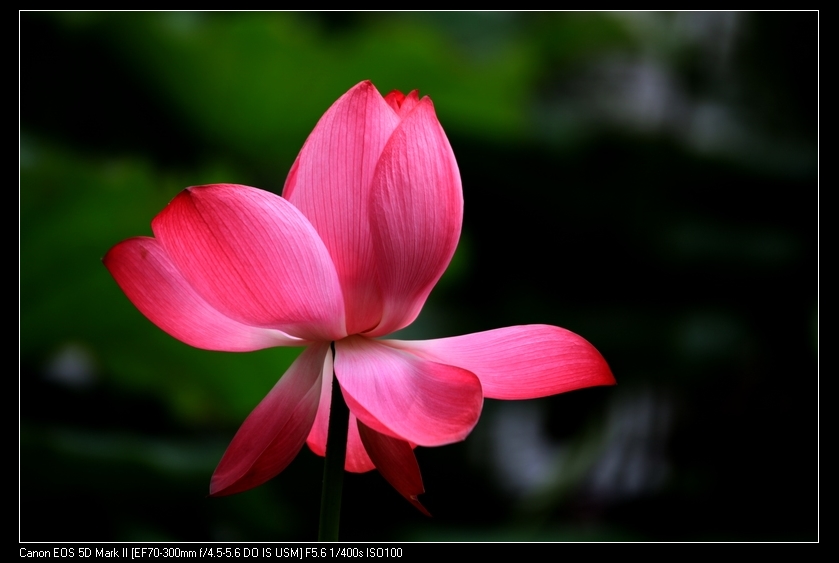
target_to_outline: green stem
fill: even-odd
[[[338,537],[343,479],[346,451],[349,416],[349,411],[343,398],[337,378],[334,373],[334,367],[333,372],[330,413],[328,427],[328,434],[325,458],[318,541],[338,541]],[[334,366],[335,354],[334,341],[331,346]]]

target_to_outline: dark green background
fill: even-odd
[[[816,540],[818,536],[818,13],[20,13],[20,21],[20,538],[26,540],[314,540],[316,533],[322,460],[305,449],[285,472],[262,487],[230,498],[206,499],[211,472],[238,426],[299,352],[282,348],[242,355],[194,350],[159,331],[128,302],[99,260],[112,245],[132,235],[150,234],[149,222],[178,191],[190,185],[230,181],[279,192],[291,163],[317,120],[335,99],[359,81],[370,78],[380,91],[417,89],[432,99],[460,164],[466,205],[463,234],[456,258],[405,338],[433,338],[517,324],[546,323],[570,328],[594,343],[610,363],[619,385],[526,402],[487,401],[478,427],[463,444],[417,450],[431,520],[411,508],[376,472],[346,476],[342,540]]]

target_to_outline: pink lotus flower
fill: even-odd
[[[213,185],[190,188],[180,193],[152,222],[154,238],[136,237],[115,245],[103,261],[132,303],[162,330],[190,345],[210,350],[247,351],[276,346],[306,346],[305,350],[243,423],[221,460],[211,480],[211,495],[225,495],[248,490],[276,476],[293,460],[305,442],[317,455],[325,454],[333,372],[337,378],[350,412],[345,469],[354,473],[377,469],[404,497],[425,512],[416,496],[424,491],[413,447],[438,446],[464,440],[478,421],[484,398],[519,399],[542,397],[590,386],[615,384],[603,356],[583,338],[559,327],[541,325],[517,326],[456,337],[413,342],[376,339],[411,324],[452,257],[460,235],[463,210],[461,182],[454,155],[429,98],[392,92],[383,98],[370,82],[362,82],[343,95],[323,116],[307,140],[289,174],[282,196],[240,185]]]

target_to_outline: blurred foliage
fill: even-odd
[[[467,206],[463,236],[452,266],[405,338],[431,338],[516,324],[545,323],[568,327],[594,343],[608,359],[620,385],[521,403],[487,402],[480,424],[465,443],[417,451],[433,520],[419,515],[375,473],[347,476],[341,535],[346,540],[481,541],[816,540],[817,524],[818,257],[817,13],[608,13],[328,12],[322,13],[24,12],[20,13],[20,532],[22,540],[312,540],[316,533],[321,461],[306,449],[282,475],[256,490],[224,499],[205,499],[211,473],[233,432],[299,353],[285,348],[238,355],[194,350],[159,331],[128,302],[99,261],[111,245],[130,236],[150,236],[150,220],[185,186],[219,182],[249,184],[280,193],[287,170],[320,115],[353,84],[368,78],[382,91],[416,89],[432,98],[459,160]]]

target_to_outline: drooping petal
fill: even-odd
[[[359,433],[359,423],[355,415],[350,414],[345,469],[354,473],[361,473],[369,471],[376,467],[367,450]]]
[[[476,374],[481,382],[485,397],[499,399],[526,399],[542,397],[592,386],[615,385],[615,380],[606,362],[597,349],[579,335],[559,327],[544,325],[528,325],[509,327],[455,337],[423,341],[385,341],[390,345],[416,354],[429,360],[457,366]]]
[[[332,354],[328,353],[325,360],[317,414],[306,441],[310,449],[319,456],[325,456],[328,436],[328,425],[331,406],[331,390],[333,378],[333,369]],[[358,435],[355,416],[350,412],[349,418],[346,455],[345,462],[345,469],[350,472],[359,473],[370,471],[375,467],[364,448]]]
[[[359,421],[357,425],[361,441],[376,467],[382,475],[397,491],[426,516],[432,516],[418,500],[418,495],[425,492],[418,464],[411,446],[408,442],[384,435],[368,427]]]
[[[149,237],[136,237],[117,244],[103,258],[104,263],[130,301],[151,321],[170,335],[190,345],[204,349],[228,351],[249,351],[276,346],[299,346],[306,342],[291,337],[275,329],[263,328],[243,324],[223,314],[206,302],[185,279],[157,240]]]
[[[376,276],[377,267],[370,233],[368,204],[372,178],[381,152],[400,119],[368,80],[354,87],[335,102],[320,120],[304,145],[288,176],[282,195],[295,205],[309,220],[321,236],[333,259],[343,289],[347,312],[347,334],[363,332],[380,323],[381,299]]]
[[[450,145],[437,119],[430,99],[422,98],[396,128],[384,149],[375,172],[370,200],[370,217],[384,307],[381,323],[364,334],[372,337],[385,335],[408,325],[416,318],[430,292],[450,262],[460,236],[463,213],[463,199],[459,171]]]
[[[214,309],[244,324],[277,329],[302,339],[326,341],[345,336],[343,299],[335,268],[327,251],[314,228],[294,206],[275,194],[244,186],[222,184],[185,189],[153,220],[152,229],[174,264],[188,282]]]
[[[350,337],[336,342],[335,374],[340,382],[344,397],[350,410],[359,420],[376,431],[423,446],[436,446],[463,440],[476,424],[482,407],[481,383],[474,374],[461,368],[425,360],[411,353],[390,347],[380,342],[360,337]]]
[[[306,439],[306,443],[314,453],[320,456],[325,456],[328,433],[328,424],[331,405],[331,391],[333,375],[333,360],[331,351],[326,355],[322,371],[321,383],[319,393],[317,413],[310,431]]]
[[[307,347],[268,394],[245,420],[225,452],[211,479],[210,492],[211,496],[221,496],[241,492],[260,485],[278,474],[290,464],[305,443],[317,413],[325,355],[329,353],[329,344],[319,343]]]

